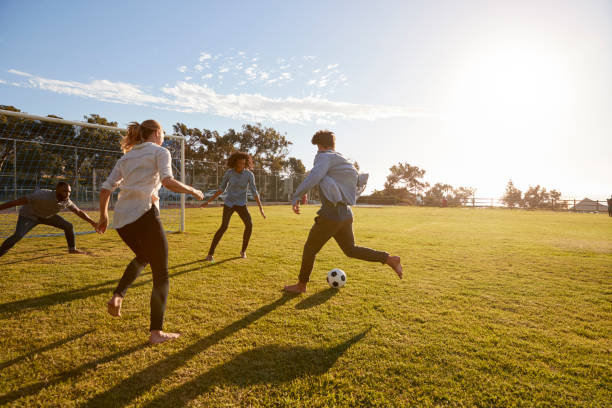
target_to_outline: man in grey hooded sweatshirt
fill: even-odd
[[[318,152],[315,158],[313,167],[306,179],[298,186],[292,198],[292,206],[295,213],[300,214],[300,198],[318,184],[322,205],[311,229],[304,247],[300,272],[297,284],[285,286],[283,290],[293,293],[304,293],[312,271],[316,255],[328,240],[333,237],[346,255],[350,257],[373,262],[380,262],[390,266],[401,279],[403,274],[400,256],[392,256],[387,253],[355,245],[352,227],[353,221],[353,216],[350,205],[355,205],[360,178],[354,166],[339,153],[335,151],[335,136],[333,132],[326,130],[322,130],[315,133],[312,139],[312,144],[318,146]]]

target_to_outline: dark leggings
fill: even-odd
[[[169,288],[168,269],[168,246],[166,236],[160,220],[158,209],[154,206],[137,220],[118,229],[118,233],[122,239],[130,248],[136,256],[128,265],[114,293],[124,298],[128,289],[143,270],[147,264],[151,265],[153,280],[153,286],[150,303],[151,313],[150,330],[162,330],[167,297]]]
[[[252,231],[252,222],[251,217],[246,205],[244,206],[237,206],[229,207],[224,205],[223,212],[222,224],[215,234],[208,253],[209,255],[213,255],[217,245],[225,232],[229,226],[229,222],[233,212],[237,212],[243,222],[245,227],[243,235],[243,240],[241,252],[245,252],[247,248]]]
[[[313,267],[316,255],[321,249],[327,241],[333,237],[345,254],[350,257],[368,261],[385,263],[389,255],[388,253],[367,248],[361,247],[355,245],[352,227],[353,219],[351,218],[341,221],[335,221],[321,216],[315,217],[315,223],[311,229],[303,250],[302,262],[299,277],[300,283],[307,283]]]

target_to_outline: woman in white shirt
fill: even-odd
[[[151,265],[153,280],[153,288],[151,296],[151,311],[150,342],[155,344],[176,338],[180,334],[163,332],[162,328],[169,285],[168,274],[168,246],[164,230],[159,217],[158,201],[158,190],[162,185],[173,192],[191,194],[200,201],[204,198],[202,192],[175,180],[172,173],[170,152],[161,146],[164,140],[164,133],[159,123],[154,120],[147,120],[139,124],[133,121],[128,127],[128,131],[121,143],[124,154],[117,162],[107,180],[103,183],[100,193],[100,213],[99,230],[103,233],[108,225],[108,204],[112,191],[120,185],[120,193],[114,211],[114,220],[113,225],[122,239],[137,256],[128,265],[112,297],[108,303],[108,312],[114,316],[120,316],[122,302],[128,288],[139,275],[147,264]]]

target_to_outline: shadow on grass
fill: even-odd
[[[17,255],[25,255],[32,254],[38,252],[54,250],[61,250],[61,252],[53,252],[42,256],[32,257],[28,257],[7,262],[0,263],[0,266],[15,264],[19,263],[32,261],[38,259],[54,257],[69,256],[68,249],[66,245],[60,245],[62,246],[44,247],[39,249],[35,249],[23,251],[15,251],[11,250],[10,254],[14,256]],[[98,254],[86,251],[86,255],[93,256]],[[106,247],[100,244],[95,247],[98,249],[102,249]]]
[[[295,307],[297,309],[306,309],[314,307],[324,303],[339,292],[337,289],[329,288],[319,292],[305,299],[298,303]]]
[[[83,406],[89,407],[116,406],[123,406],[149,391],[152,387],[159,384],[163,379],[182,366],[188,361],[205,350],[253,323],[297,296],[292,294],[284,294],[274,302],[263,306],[239,320],[203,338],[183,349],[133,375],[114,387],[94,397]]]
[[[140,350],[149,345],[150,343],[146,342],[129,348],[81,365],[73,369],[63,372],[48,379],[26,386],[2,396],[0,396],[0,406],[2,406],[23,397],[30,396],[38,393],[44,389],[71,379],[94,369],[99,365],[107,363],[114,360],[128,355],[139,350]]]
[[[0,305],[0,314],[3,314],[42,307],[52,306],[57,304],[66,303],[75,300],[82,299],[106,293],[110,295],[115,286],[119,281],[119,279],[114,279],[76,289],[58,292],[33,298],[26,299],[5,303]],[[168,275],[171,277],[179,276],[183,274],[207,268],[215,267],[227,262],[242,258],[238,257],[233,257],[218,261],[218,262],[198,267],[171,273]],[[200,263],[206,261],[204,259],[170,267],[170,270],[180,267]],[[152,278],[144,281],[138,282],[132,285],[132,288],[146,285],[152,282]],[[140,276],[152,274],[148,272]]]
[[[199,396],[222,384],[234,384],[242,387],[260,384],[271,384],[275,385],[311,375],[318,376],[326,373],[345,352],[354,344],[361,340],[370,329],[367,329],[344,342],[331,348],[321,348],[311,349],[303,347],[284,347],[276,345],[268,345],[241,353],[228,362],[218,366],[146,404],[145,407],[163,407],[184,406]]]
[[[31,351],[21,356],[5,362],[0,363],[0,370],[4,369],[22,361],[36,354],[40,353],[59,347],[64,344],[80,338],[95,331],[93,328],[82,333],[68,337],[48,345]]]

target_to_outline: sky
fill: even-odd
[[[125,126],[128,122],[156,118],[169,133],[175,123],[224,132],[255,121],[280,131],[293,143],[290,153],[310,168],[317,149],[309,143],[313,132],[328,128],[336,133],[336,149],[371,175],[367,191],[382,189],[391,166],[404,161],[427,171],[423,181],[476,188],[478,197],[501,198],[509,179],[521,190],[537,185],[560,191],[565,198],[605,199],[612,194],[612,4],[609,0],[563,1],[432,0],[428,1],[230,1],[35,1],[0,0],[0,104],[11,105],[34,115],[54,114],[70,120],[81,120],[85,114],[96,113]]]

